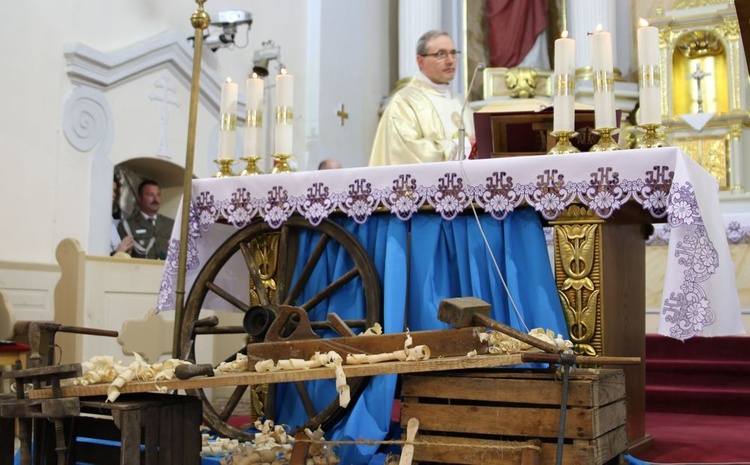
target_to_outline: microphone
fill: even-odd
[[[464,115],[468,102],[469,96],[478,72],[485,69],[485,64],[480,62],[476,66],[473,72],[462,107],[460,115],[460,119],[458,149],[458,159],[463,160],[465,156],[465,130]]]

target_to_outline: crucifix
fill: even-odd
[[[711,75],[711,73],[705,73],[701,68],[700,63],[696,63],[695,71],[691,74],[688,74],[686,77],[690,79],[694,79],[696,81],[697,89],[697,102],[698,108],[697,113],[703,113],[702,102],[703,104],[701,85],[701,80],[706,77]]]
[[[341,120],[340,125],[344,126],[346,118],[347,120],[349,116],[349,115],[345,110],[344,105],[342,102],[340,105],[340,109],[338,110],[336,114]]]
[[[170,93],[176,93],[176,89],[169,84],[169,76],[165,74],[158,80],[154,84],[156,88],[161,90],[157,92],[149,94],[149,99],[162,102],[162,106],[160,118],[161,122],[161,137],[160,146],[158,150],[157,155],[164,158],[171,158],[168,146],[167,127],[169,116],[169,105],[173,105],[178,108],[180,107],[180,102],[170,99]]]

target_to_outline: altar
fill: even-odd
[[[190,206],[186,283],[187,292],[215,251],[235,232],[259,221],[276,230],[296,218],[315,226],[331,218],[355,235],[375,261],[382,284],[384,332],[439,328],[435,312],[439,298],[473,294],[493,303],[493,317],[524,331],[524,326],[549,328],[574,341],[577,352],[593,355],[644,356],[644,230],[653,222],[666,222],[671,230],[659,334],[681,339],[743,333],[738,294],[720,212],[715,179],[676,147],[655,149],[510,158],[303,172],[194,181]],[[221,294],[246,295],[250,277],[239,259],[234,272],[230,266],[213,282],[223,291],[208,295],[204,305],[220,311],[242,308]],[[643,364],[628,374],[628,438],[635,443],[645,436],[643,409]],[[159,295],[159,311],[174,309],[179,239],[178,227],[173,233]],[[555,232],[554,277],[547,257],[540,225],[553,224]],[[367,411],[367,421],[384,435],[390,410],[385,412]],[[395,379],[378,383],[379,391],[393,392]],[[356,313],[358,302],[351,300],[350,311]],[[406,276],[406,270],[419,272],[419,276]],[[414,257],[423,247],[429,253]]]

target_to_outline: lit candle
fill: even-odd
[[[276,102],[277,106],[284,106],[293,107],[293,91],[294,79],[292,75],[287,73],[286,68],[281,68],[280,72],[276,77]]]
[[[613,69],[611,38],[611,34],[602,30],[602,26],[598,25],[596,31],[591,36],[592,61],[594,86],[595,128],[616,128],[620,126],[615,124],[615,103]]]
[[[567,37],[567,31],[563,31],[561,37],[555,41],[554,64],[555,77],[554,84],[554,100],[553,131],[566,131],[570,132],[574,131],[575,111],[575,41]]]
[[[638,58],[639,64],[639,85],[640,110],[639,124],[662,124],[661,113],[659,67],[659,45],[658,28],[648,25],[647,21],[641,18],[639,22],[640,26],[637,31]]]
[[[264,81],[254,72],[252,77],[246,80],[246,110],[247,108],[244,148],[244,155],[247,157],[254,157],[259,155],[259,143],[262,126],[262,116],[264,92]]]
[[[287,73],[286,68],[281,68],[280,74],[276,76],[276,101],[277,109],[275,139],[275,153],[291,155],[293,146],[293,76]]]
[[[238,94],[238,85],[228,77],[221,87],[220,124],[218,159],[234,159],[236,115]]]

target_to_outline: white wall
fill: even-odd
[[[172,96],[180,107],[170,106],[167,133],[172,165],[184,166],[190,91],[186,77],[166,67],[152,69],[105,86],[84,82],[95,93],[101,91],[103,106],[78,109],[83,117],[87,111],[109,112],[102,127],[75,126],[83,138],[97,136],[81,150],[74,147],[65,135],[63,124],[79,83],[73,81],[64,53],[66,45],[86,46],[109,59],[167,32],[186,38],[194,33],[189,18],[198,5],[190,0],[111,0],[106,2],[87,0],[61,2],[36,0],[7,4],[5,12],[10,19],[0,33],[0,51],[5,62],[0,97],[4,107],[0,115],[0,135],[4,152],[0,159],[0,217],[5,225],[0,233],[0,259],[19,263],[55,263],[54,250],[63,237],[76,238],[89,253],[103,253],[101,235],[107,235],[106,215],[109,209],[112,166],[136,157],[157,158],[162,133],[161,104],[149,99],[157,80],[166,75],[176,90]],[[243,84],[252,67],[252,53],[270,38],[281,48],[281,60],[295,77],[295,116],[294,145],[300,169],[316,168],[319,156],[339,156],[348,167],[365,165],[377,121],[377,107],[390,88],[389,54],[380,49],[390,44],[383,37],[393,25],[388,24],[391,2],[302,2],[294,0],[210,0],[204,5],[209,13],[227,9],[244,9],[254,16],[248,37],[241,25],[236,43],[246,47],[205,52],[201,82],[203,93],[198,112],[194,171],[200,177],[215,172],[212,155],[216,141],[219,81],[228,76]],[[343,53],[328,60],[337,67],[325,74],[334,74],[311,90],[307,85],[309,68],[317,61],[323,63],[321,56],[310,56],[309,18],[320,17],[318,44],[339,46]],[[334,110],[326,103],[341,100],[353,111],[344,129],[348,141],[341,152]],[[315,159],[305,156],[307,119],[317,121],[319,137]],[[327,93],[324,100],[306,99],[308,91]],[[244,103],[244,85],[240,86],[240,101]],[[319,9],[312,17],[308,13],[312,7]],[[274,66],[268,85],[273,85]],[[238,151],[242,146],[239,133]]]

